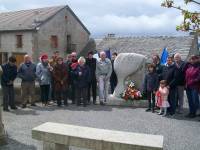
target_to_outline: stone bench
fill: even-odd
[[[43,149],[46,150],[69,150],[69,146],[73,146],[86,149],[97,150],[163,150],[163,136],[155,135],[142,134],[127,132],[116,131],[110,130],[99,129],[87,127],[83,127],[71,125],[55,123],[48,122],[32,129],[32,138],[37,139],[35,140],[43,141]]]

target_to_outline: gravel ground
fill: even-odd
[[[43,123],[48,122],[66,123],[69,124],[85,126],[98,128],[116,130],[150,134],[163,135],[164,137],[164,150],[200,150],[200,122],[198,122],[199,118],[191,119],[187,119],[183,116],[186,114],[178,115],[171,117],[162,117],[156,114],[150,112],[146,113],[144,108],[132,108],[91,105],[85,108],[83,107],[78,107],[71,105],[67,107],[58,108],[57,106],[43,107],[39,103],[37,107],[31,107],[24,109],[19,109],[15,111],[7,112],[3,112],[3,119],[5,128],[8,135],[8,145],[1,147],[0,146],[0,150],[42,150],[42,143],[32,139],[31,136],[31,129]]]

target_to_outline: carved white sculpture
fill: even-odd
[[[121,93],[125,90],[125,82],[127,79],[128,77],[128,80],[133,80],[135,83],[137,88],[141,89],[145,73],[145,69],[146,57],[143,55],[138,54],[134,53],[120,53],[115,60],[114,65],[114,69],[117,75],[118,81],[117,87],[116,87],[114,92],[113,97],[119,98]]]

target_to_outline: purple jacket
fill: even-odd
[[[200,91],[200,66],[198,64],[194,64],[194,65],[187,66],[189,67],[186,69],[185,75],[186,83],[186,87],[188,87],[194,89],[198,89],[196,90]]]

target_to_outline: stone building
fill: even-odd
[[[145,55],[148,59],[149,62],[153,54],[157,54],[161,55],[162,51],[165,47],[167,47],[169,54],[172,55],[178,52],[182,55],[183,59],[187,59],[190,55],[197,54],[199,54],[198,45],[198,36],[196,35],[182,36],[149,36],[129,37],[117,37],[108,35],[108,36],[103,39],[98,39],[96,40],[97,48],[96,46],[97,51],[106,50],[110,49],[112,51],[110,52],[124,53],[128,52],[130,53],[132,52]]]
[[[70,8],[69,6],[56,6],[54,7],[50,7],[35,9],[0,13],[0,64],[6,61],[10,55],[15,55],[17,59],[17,64],[20,64],[23,60],[23,56],[27,53],[32,56],[35,61],[38,61],[38,57],[43,53],[46,53],[50,55],[55,51],[60,51],[61,55],[64,55],[73,51],[80,52],[87,44],[89,40],[90,33],[88,30]]]

